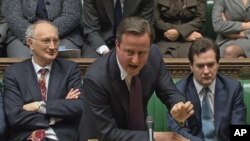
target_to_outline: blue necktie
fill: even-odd
[[[48,19],[47,11],[46,8],[45,4],[45,0],[38,0],[36,10],[36,15],[39,21],[39,19]]]
[[[145,130],[145,122],[143,108],[143,102],[142,91],[141,82],[138,76],[134,76],[131,81],[130,91],[129,102],[129,106],[128,123],[128,129],[133,130]]]
[[[215,131],[214,122],[212,120],[212,116],[213,116],[211,107],[209,103],[208,96],[207,97],[209,90],[210,92],[210,89],[206,87],[207,88],[203,88],[204,96],[203,95],[202,108],[202,128],[205,140],[208,141],[216,141],[215,135]]]
[[[120,0],[116,0],[114,14],[114,35],[116,35],[116,29],[121,21],[122,19],[122,9]]]

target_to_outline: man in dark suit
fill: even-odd
[[[82,112],[81,106],[82,101],[78,99],[82,89],[81,86],[81,74],[77,64],[73,62],[61,59],[57,59],[59,40],[57,28],[51,23],[47,21],[39,21],[29,26],[26,32],[27,43],[33,54],[32,58],[13,65],[7,68],[5,72],[3,81],[4,87],[4,103],[8,127],[8,137],[10,141],[33,140],[40,133],[42,140],[49,140],[72,141],[75,139],[76,131],[78,124],[78,119]],[[47,70],[47,74],[43,74],[41,70]]]
[[[153,38],[152,30],[148,21],[139,17],[130,17],[122,21],[118,28],[116,46],[112,51],[96,61],[89,67],[83,79],[83,86],[84,94],[79,98],[86,102],[84,114],[82,117],[78,133],[78,141],[85,141],[91,138],[97,138],[102,141],[148,141],[148,134],[145,127],[143,127],[147,114],[147,105],[150,98],[154,92],[168,108],[171,114],[176,121],[180,123],[185,120],[193,113],[191,102],[185,102],[185,98],[180,95],[173,82],[170,75],[166,69],[162,58],[156,45],[151,45]],[[131,99],[135,93],[131,93],[133,80],[135,78],[141,79],[141,88],[136,90],[141,91],[141,99]],[[133,118],[129,120],[131,116],[139,115],[139,112],[133,112],[133,109],[130,109],[134,100],[137,102],[135,107],[141,107],[140,111],[143,118],[137,122],[142,122],[142,125],[132,126],[138,123],[130,124],[130,122],[139,118]],[[177,137],[184,140],[186,139],[176,134],[166,133],[170,136],[166,136],[166,140]],[[155,132],[155,140],[158,141],[162,134]],[[93,134],[97,134],[94,136],[90,136]]]
[[[5,117],[3,105],[3,98],[2,93],[0,88],[0,140],[3,140],[3,136],[5,129],[5,124],[6,126],[5,121]]]
[[[146,19],[153,24],[153,12],[154,0],[84,0],[83,9],[83,22],[84,34],[87,40],[88,45],[83,47],[83,57],[99,57],[107,52],[111,49],[115,47],[115,32],[116,27],[119,23],[119,19],[114,17],[119,17],[122,19],[131,16],[138,16],[142,17]],[[116,8],[116,2],[119,2],[120,8]],[[117,11],[120,11],[117,9],[121,9],[121,13]]]
[[[219,62],[220,56],[219,49],[212,40],[205,38],[198,40],[194,42],[189,50],[189,54],[188,55],[190,63],[190,66],[192,73],[182,80],[177,83],[177,87],[182,93],[186,98],[194,104],[194,113],[191,117],[187,119],[185,127],[178,126],[172,118],[169,118],[169,125],[172,130],[194,141],[203,141],[206,137],[206,130],[202,120],[202,114],[204,109],[203,105],[204,101],[204,97],[202,90],[205,86],[211,90],[207,94],[208,100],[209,105],[211,109],[210,115],[213,122],[205,127],[207,127],[211,125],[214,126],[213,134],[214,138],[218,141],[229,141],[230,134],[230,124],[246,124],[246,108],[244,104],[243,95],[243,90],[241,84],[237,81],[217,73],[219,66]],[[204,112],[209,113],[209,109]]]

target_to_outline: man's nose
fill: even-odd
[[[52,40],[51,39],[49,46],[50,49],[53,49],[58,48],[58,44],[56,43]]]
[[[139,60],[139,55],[136,53],[135,53],[132,58],[132,62],[135,64],[138,64]]]
[[[209,69],[207,65],[205,65],[204,68],[204,73],[209,73]]]

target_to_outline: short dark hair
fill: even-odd
[[[151,44],[154,38],[154,32],[152,27],[149,22],[145,19],[141,17],[133,16],[135,17],[129,17],[124,19],[119,25],[117,29],[116,38],[118,42],[121,42],[122,35],[126,33],[129,33],[137,35],[143,35],[144,33],[148,33],[150,37]]]
[[[193,64],[193,59],[194,55],[199,55],[200,53],[204,53],[209,50],[212,49],[214,52],[216,56],[216,60],[218,64],[219,63],[220,57],[220,52],[219,48],[212,39],[206,38],[201,38],[197,40],[192,43],[190,48],[189,49],[188,58],[191,64]]]

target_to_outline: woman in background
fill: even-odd
[[[4,0],[3,7],[5,19],[10,29],[10,32],[8,32],[7,41],[7,57],[29,57],[31,56],[29,48],[25,44],[25,32],[28,26],[33,23],[39,20],[47,20],[52,22],[58,29],[61,42],[60,41],[60,46],[64,46],[67,49],[81,49],[83,45],[81,29],[81,11],[82,7],[81,0]],[[42,44],[42,39],[36,39],[41,41]]]
[[[201,29],[203,24],[205,20],[205,0],[155,0],[155,23],[156,37],[156,42],[160,48],[161,52],[164,57],[187,57],[188,50],[192,42],[198,39],[203,37]]]
[[[221,57],[228,58],[243,58],[250,57],[250,5],[249,0],[215,0],[213,9],[212,18],[213,26],[216,33],[217,31],[217,37],[216,41],[217,43],[220,47]]]

